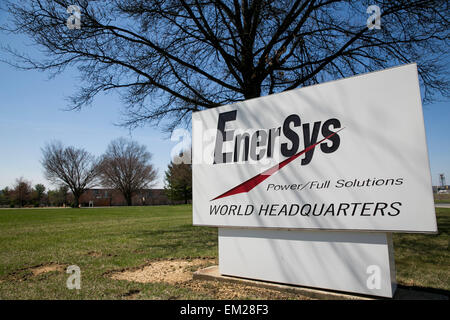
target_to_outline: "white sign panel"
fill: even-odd
[[[415,63],[403,66],[268,96],[194,113],[192,117],[193,132],[193,225],[303,229],[358,230],[418,232],[437,232],[436,221],[417,70]]]

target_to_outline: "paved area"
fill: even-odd
[[[439,203],[434,205],[436,206],[434,207],[439,208],[450,208],[450,203]]]
[[[203,280],[230,282],[283,291],[294,292],[307,296],[313,299],[334,300],[363,300],[384,299],[379,297],[367,296],[352,294],[335,292],[290,285],[281,284],[255,280],[241,278],[229,276],[220,275],[218,266],[212,266],[197,271],[193,274],[194,279]],[[393,300],[449,300],[448,294],[415,289],[416,288],[402,287],[398,287]]]

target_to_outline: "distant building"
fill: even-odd
[[[435,186],[431,187],[433,188],[433,193],[450,193],[450,186],[448,185],[444,185],[446,186]]]
[[[101,206],[126,206],[126,200],[120,192],[114,189],[89,189],[84,192],[80,198],[80,203],[83,207],[87,207],[91,205],[96,207]],[[164,189],[145,189],[133,195],[132,202],[132,206],[151,205],[158,205],[179,204],[183,201],[175,202],[170,200],[166,195]]]
[[[438,194],[450,194],[450,186],[448,185],[444,186],[433,186],[433,193]]]

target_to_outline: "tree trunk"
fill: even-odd
[[[81,195],[79,194],[75,194],[74,192],[74,202],[73,206],[74,208],[78,208],[79,206],[79,199]]]
[[[132,198],[131,194],[127,194],[126,196],[125,194],[126,203],[127,201],[127,206],[131,206],[132,204]]]
[[[244,95],[245,99],[249,99],[256,98],[261,96],[261,83],[257,82],[252,79],[249,80],[243,80],[245,81],[244,90]]]

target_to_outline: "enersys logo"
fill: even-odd
[[[239,184],[233,188],[214,198],[211,201],[237,194],[247,192],[251,190],[266,179],[294,160],[303,155],[301,162],[302,166],[309,164],[312,160],[316,146],[320,146],[320,150],[325,153],[333,153],[340,147],[340,137],[338,133],[344,129],[338,119],[332,118],[325,121],[317,121],[313,123],[302,123],[300,115],[292,114],[286,117],[282,125],[272,128],[258,130],[252,133],[243,133],[235,134],[235,130],[225,130],[226,123],[235,121],[237,117],[237,110],[219,113],[216,139],[214,153],[214,165],[228,163],[246,162],[250,159],[257,161],[265,158],[271,158],[274,154],[275,140],[283,135],[291,143],[285,142],[280,144],[280,151],[281,155],[287,158],[272,167],[253,177]],[[234,146],[233,152],[223,152],[223,144],[228,141],[232,142]],[[304,150],[299,151],[300,143],[300,139],[303,139]],[[301,136],[293,128],[301,128]],[[319,133],[322,135],[319,141]]]

